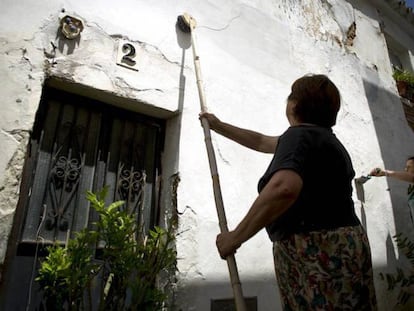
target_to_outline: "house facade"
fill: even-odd
[[[0,104],[3,109],[0,118],[0,252],[1,273],[0,310],[36,310],[34,278],[40,247],[54,241],[64,242],[91,222],[91,211],[84,195],[85,190],[96,191],[108,184],[111,200],[126,198],[131,205],[144,204],[140,218],[147,228],[157,225],[165,226],[172,217],[178,220],[176,232],[177,268],[172,310],[221,310],[232,303],[233,296],[226,262],[220,259],[214,244],[219,230],[209,166],[202,128],[198,119],[200,108],[190,35],[181,31],[176,24],[177,17],[186,11],[197,20],[195,33],[208,109],[226,122],[272,135],[280,134],[289,126],[285,114],[285,106],[292,82],[304,74],[319,73],[328,75],[341,91],[342,105],[334,131],[347,148],[352,158],[357,177],[367,174],[375,166],[403,171],[406,157],[414,155],[413,130],[409,124],[412,102],[400,97],[392,74],[395,67],[414,72],[414,14],[403,2],[390,0],[354,1],[335,0],[317,1],[131,1],[22,1],[0,0]],[[413,238],[414,226],[407,206],[406,183],[385,179],[370,180],[362,185],[355,184],[354,199],[356,211],[367,231],[372,251],[376,292],[380,310],[390,310],[395,303],[398,292],[389,290],[379,275],[407,265],[392,237],[398,232]],[[272,157],[254,152],[212,133],[223,199],[229,229],[234,228],[246,213],[257,194],[257,183]],[[255,311],[281,310],[273,266],[272,245],[263,229],[239,249],[235,257],[244,294]],[[144,175],[146,180],[139,192],[134,193],[133,181],[141,181]],[[138,193],[146,194],[139,200]]]

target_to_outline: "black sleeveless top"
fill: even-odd
[[[275,221],[266,227],[269,236],[272,241],[282,240],[292,234],[325,229],[334,229],[338,227],[360,225],[359,220],[355,214],[352,196],[352,181],[355,175],[349,154],[341,143],[333,133],[332,129],[311,125],[300,125],[290,127],[284,134],[280,136],[274,156],[268,168],[258,184],[258,192],[262,190],[270,179],[278,170],[287,169],[295,171],[303,179],[303,187],[296,202],[283,214]]]

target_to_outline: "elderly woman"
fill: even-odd
[[[246,215],[234,230],[218,235],[216,243],[222,259],[233,253],[246,241],[256,234],[261,229],[265,227],[273,244],[274,264],[284,310],[376,310],[376,303],[372,271],[371,255],[367,236],[354,211],[352,196],[352,181],[355,175],[349,154],[332,131],[340,106],[340,95],[336,86],[325,75],[308,75],[300,78],[294,82],[287,100],[286,113],[290,126],[281,136],[269,136],[221,122],[214,114],[206,113],[200,114],[201,119],[206,117],[212,130],[251,149],[274,154],[272,161],[258,184],[259,194]]]

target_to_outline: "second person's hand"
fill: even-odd
[[[374,170],[373,168],[369,174],[370,175],[376,177],[386,176],[386,172],[380,168],[374,168]]]

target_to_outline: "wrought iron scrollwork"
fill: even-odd
[[[71,191],[73,187],[79,179],[81,167],[79,160],[75,158],[73,159],[69,159],[63,156],[61,156],[56,162],[55,166],[52,170],[52,175],[56,186],[64,187],[66,191]]]
[[[146,175],[144,171],[134,171],[134,168],[129,169],[124,169],[122,163],[119,167],[118,173],[117,192],[120,199],[125,201],[127,210],[130,214],[140,212],[140,207],[143,203],[143,199],[144,187],[146,180]]]
[[[47,218],[45,224],[45,228],[50,231],[56,228],[62,231],[68,231],[71,214],[68,210],[69,205],[75,196],[78,187],[82,166],[80,159],[70,157],[71,152],[69,152],[69,157],[60,156],[56,161],[50,173],[49,195],[51,199],[51,208],[48,209]]]

